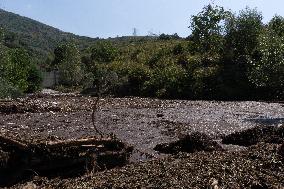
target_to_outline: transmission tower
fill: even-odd
[[[215,0],[210,0],[210,4],[215,5]]]
[[[133,36],[137,36],[138,31],[137,28],[133,28]]]

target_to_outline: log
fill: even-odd
[[[30,162],[29,167],[34,170],[41,172],[42,171],[47,171],[56,170],[68,167],[74,167],[74,166],[79,164],[86,165],[88,161],[90,161],[91,156],[86,156],[84,157],[76,157],[68,159],[67,158],[63,159],[58,159],[44,160],[39,158],[41,157],[33,158]],[[82,166],[82,169],[86,168],[84,167],[86,166]],[[93,159],[95,162],[95,157]]]
[[[28,145],[25,144],[7,137],[0,135],[0,143],[2,143],[1,147],[2,146],[3,147],[8,146],[6,147],[11,147],[16,148],[16,149],[25,151],[28,150]]]
[[[0,181],[0,186],[8,186],[8,184],[14,184],[24,179],[27,173],[26,170],[31,170],[31,175],[35,173],[41,176],[72,176],[82,175],[88,171],[96,171],[125,165],[128,161],[129,156],[133,148],[117,140],[110,138],[91,138],[44,143],[26,144],[20,142],[0,135],[0,147],[4,147],[6,151],[11,152],[12,157],[10,163],[5,167],[5,171],[0,172],[0,177],[4,178],[3,182]],[[11,173],[7,175],[6,170]]]
[[[87,147],[85,146],[96,147],[101,148],[108,145],[119,145],[119,147],[124,147],[124,144],[118,141],[115,141],[109,138],[103,138],[105,139],[97,138],[89,138],[87,139],[69,140],[65,141],[53,142],[46,143],[45,146],[50,149],[55,148],[61,148],[74,147],[81,147],[79,146]],[[33,144],[33,146],[38,146],[38,144]]]

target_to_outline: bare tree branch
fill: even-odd
[[[100,136],[102,139],[103,135],[97,128],[95,122],[95,115],[97,111],[98,104],[100,99],[99,94],[92,106],[92,120],[93,126],[95,130]]]

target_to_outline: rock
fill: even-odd
[[[210,152],[218,150],[223,150],[221,146],[215,141],[211,138],[205,134],[197,132],[191,134],[183,137],[177,141],[171,143],[159,144],[153,149],[162,153],[173,154],[180,152],[195,153],[193,152],[202,151],[206,151]]]
[[[218,180],[217,180],[213,178],[209,180],[210,186],[209,188],[212,189],[219,189],[218,184]]]
[[[24,186],[23,185],[23,189],[36,189],[37,187],[34,183],[30,182],[28,183]]]

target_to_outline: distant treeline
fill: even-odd
[[[57,47],[45,62],[46,68],[59,70],[60,75],[60,84],[67,88],[93,89],[94,93],[98,95],[156,97],[160,98],[230,100],[284,100],[284,17],[275,15],[269,23],[262,23],[262,14],[255,9],[247,8],[235,14],[218,6],[206,5],[201,12],[191,18],[190,28],[192,32],[190,36],[185,39],[180,37],[176,34],[170,35],[162,34],[157,37],[128,37],[104,40],[98,40],[88,47],[81,49],[74,41],[63,43]]]

